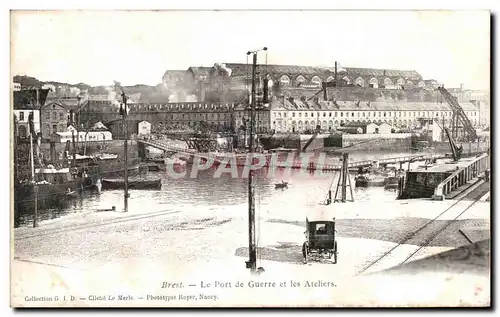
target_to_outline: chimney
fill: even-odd
[[[269,102],[268,93],[269,95],[268,88],[268,78],[264,78],[263,83],[263,103],[265,104]]]
[[[200,86],[199,101],[201,102],[205,102],[205,84],[204,82],[200,82]]]
[[[462,82],[460,85],[460,90],[462,93],[464,86],[464,85]]]

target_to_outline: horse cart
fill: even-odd
[[[337,242],[335,238],[335,218],[332,214],[331,206],[327,206],[328,209],[316,210],[308,215],[306,219],[306,232],[305,230],[306,239],[302,247],[302,251],[304,259],[304,263],[307,263],[310,258],[321,259],[331,259],[333,255],[333,263],[337,264],[337,255],[338,251]]]

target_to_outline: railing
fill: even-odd
[[[147,145],[155,147],[162,150],[174,152],[189,153],[194,151],[187,149],[175,146],[172,146],[168,141],[164,140],[149,140],[141,138],[136,141],[141,142]]]
[[[435,189],[433,197],[433,200],[444,200],[446,196],[479,175],[489,168],[489,158],[487,154],[483,154],[473,160],[466,166],[460,168],[440,183]]]
[[[430,159],[437,159],[444,158],[447,156],[444,154],[432,154],[430,155],[425,155],[407,156],[390,158],[378,160],[379,164],[382,163],[382,164],[393,163],[401,163],[413,161],[422,161]]]

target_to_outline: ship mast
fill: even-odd
[[[246,263],[246,267],[250,269],[251,273],[257,273],[257,255],[255,221],[255,199],[253,179],[253,171],[249,166],[248,185],[248,210],[249,232],[249,259]],[[255,110],[256,106],[256,89],[255,85],[257,62],[257,53],[260,51],[267,51],[266,46],[265,48],[255,51],[251,51],[247,52],[247,55],[253,55],[252,70],[252,75],[251,98],[249,105],[250,126],[249,129],[249,152],[250,158],[249,160],[251,165],[253,163],[254,143]]]
[[[128,98],[125,93],[122,87],[120,85],[122,100],[120,107],[120,113],[122,117],[123,121],[124,143],[124,212],[128,212],[128,200],[129,196],[128,189],[128,136],[127,117],[128,113],[127,100]],[[88,122],[87,125],[88,127]]]

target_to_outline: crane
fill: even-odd
[[[467,132],[471,141],[475,140],[477,139],[477,135],[475,130],[467,116],[455,97],[447,90],[442,86],[437,88],[438,90],[449,105],[453,112],[455,117],[456,116],[461,123],[463,127]]]
[[[452,153],[453,159],[455,162],[459,160],[463,151],[463,147],[462,145],[458,146],[456,144],[450,133],[449,129],[446,127],[444,127],[444,129],[449,140],[450,145]]]

